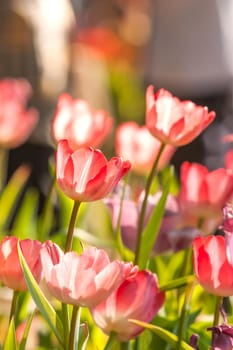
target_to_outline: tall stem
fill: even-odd
[[[104,348],[104,350],[111,350],[112,348],[113,343],[115,339],[115,334],[113,333],[111,333],[106,344]]]
[[[222,304],[223,298],[224,297],[218,296],[216,298],[215,311],[214,315],[213,326],[217,326],[219,324],[220,312],[220,308]]]
[[[8,161],[9,151],[6,149],[0,147],[0,194],[3,189],[6,183],[7,174],[8,168]]]
[[[16,315],[17,311],[18,303],[19,293],[18,291],[14,291],[13,294],[11,305],[11,307],[9,319],[9,325],[13,316],[14,317]]]
[[[161,143],[159,151],[155,160],[152,168],[147,180],[145,189],[145,193],[140,213],[138,222],[137,237],[136,244],[135,257],[134,264],[137,264],[139,260],[142,235],[143,230],[146,211],[147,201],[154,176],[157,169],[158,163],[162,153],[165,147],[165,144]]]
[[[67,234],[67,236],[65,248],[65,253],[71,250],[72,248],[73,237],[76,220],[79,207],[80,207],[81,202],[77,201],[74,201],[74,204],[72,212],[71,217]]]
[[[194,288],[196,284],[196,282],[195,280],[187,286],[185,290],[184,302],[182,307],[179,324],[178,331],[178,341],[177,345],[176,350],[181,350],[181,345],[183,338],[186,324],[186,320],[187,312],[190,307],[190,303]]]
[[[76,348],[76,346],[74,345],[78,344],[79,333],[80,323],[81,308],[78,306],[73,306],[72,318],[71,323],[70,333],[69,340],[69,346],[68,350],[75,350]]]

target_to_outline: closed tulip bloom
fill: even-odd
[[[122,156],[130,161],[132,165],[132,169],[136,172],[140,174],[147,174],[151,169],[157,156],[161,146],[161,142],[152,136],[145,125],[140,127],[136,122],[127,122],[122,124],[117,128],[116,135],[116,153],[120,156]],[[175,151],[175,146],[167,145],[164,150],[162,154],[158,165],[158,169],[162,169],[169,161]]]
[[[31,133],[38,121],[38,114],[36,110],[32,108],[26,110],[26,102],[30,95],[31,91],[30,85],[24,80],[7,79],[0,81],[0,126],[1,124],[0,133],[0,146],[6,148],[14,148],[25,142]]]
[[[41,251],[41,255],[44,275],[47,286],[52,295],[64,303],[89,307],[94,307],[108,297],[122,282],[127,277],[137,271],[137,267],[133,267],[131,263],[124,263],[117,260],[110,262],[109,258],[106,252],[93,247],[87,248],[80,256],[75,252],[70,252],[63,254],[59,248],[51,242],[47,242]]]
[[[184,162],[181,167],[181,188],[179,196],[180,207],[184,216],[186,217],[187,221],[194,219],[214,219],[219,225],[222,215],[222,208],[233,195],[233,173],[222,168],[209,172],[207,168],[201,164],[195,163]]]
[[[63,140],[59,142],[56,157],[56,174],[58,183],[63,192],[69,197],[75,200],[86,202],[98,200],[105,197],[109,193],[110,193],[120,180],[129,170],[131,165],[128,161],[123,161],[123,159],[119,157],[113,157],[109,162],[105,157],[101,151],[91,148],[92,147],[81,148],[75,151],[71,149],[67,140]]]
[[[167,90],[161,89],[154,95],[154,89],[152,85],[147,88],[146,95],[146,124],[151,134],[165,144],[171,144],[175,146],[182,146],[191,142],[212,122],[215,117],[215,111],[208,112],[208,108],[200,106],[188,100],[182,101],[175,97],[169,92]]]
[[[62,94],[59,99],[58,103],[52,122],[51,127],[52,137],[57,144],[62,139],[67,139],[72,148],[75,149],[88,146],[95,147],[99,147],[110,133],[113,125],[113,119],[105,111],[99,110],[93,112],[85,101],[77,99],[76,100],[67,94]]]
[[[131,319],[135,319],[140,321],[149,322],[152,320],[162,306],[165,300],[165,296],[164,292],[160,292],[158,288],[157,276],[146,270],[139,271],[135,276],[127,279],[104,301],[91,310],[95,322],[106,334],[115,333],[117,337],[120,341],[127,341],[139,335],[143,330],[143,328],[128,321]]]
[[[27,287],[21,267],[18,254],[18,238],[12,236],[4,238],[0,244],[0,280],[3,284],[12,289],[19,291],[26,291]],[[41,275],[42,268],[41,264],[40,255],[40,250],[42,245],[39,241],[35,240],[26,239],[20,241],[20,246],[23,255],[33,275],[37,282],[39,282]]]
[[[229,296],[233,295],[233,267],[229,262],[227,257],[226,248],[226,242],[224,237],[220,236],[210,236],[206,237],[199,237],[195,238],[193,242],[194,262],[194,267],[195,273],[199,282],[206,291],[212,294],[223,296]]]

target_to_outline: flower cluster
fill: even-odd
[[[95,111],[83,100],[76,100],[66,93],[59,97],[51,125],[51,135],[56,149],[51,164],[51,187],[41,213],[36,212],[37,198],[34,192],[27,191],[16,214],[12,215],[15,204],[22,199],[21,190],[27,180],[18,171],[0,192],[0,280],[4,294],[6,288],[13,290],[12,301],[7,323],[0,341],[5,349],[25,349],[25,345],[31,334],[35,320],[44,328],[46,347],[68,350],[97,348],[101,350],[118,349],[169,349],[186,350],[207,348],[222,350],[232,349],[232,327],[228,325],[222,301],[233,295],[233,169],[231,153],[226,154],[226,167],[210,171],[203,165],[186,161],[181,166],[179,180],[174,173],[170,161],[176,149],[193,141],[215,119],[215,112],[189,101],[181,101],[163,88],[155,94],[153,86],[148,86],[146,93],[146,116],[144,126],[134,121],[122,123],[115,128],[115,154],[109,161],[100,148],[112,132],[114,119],[104,111]],[[0,145],[6,150],[15,147],[26,140],[36,123],[38,114],[34,109],[26,110],[26,103],[31,93],[30,85],[23,80],[6,80],[0,81]],[[34,300],[37,312],[31,312],[30,297]],[[43,348],[39,336],[35,347]],[[233,141],[229,134],[225,141]],[[208,320],[214,315],[212,325]]]

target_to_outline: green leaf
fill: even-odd
[[[14,235],[21,239],[26,239],[24,238],[30,237],[31,239],[36,238],[37,225],[36,224],[36,213],[38,206],[38,192],[33,189],[29,189],[26,193],[25,195],[15,218],[12,231]]]
[[[188,275],[174,280],[169,282],[166,284],[160,286],[160,290],[162,291],[166,291],[175,289],[183,287],[187,285],[188,284],[192,283],[194,281],[195,277],[194,275]]]
[[[154,210],[147,225],[142,234],[141,249],[139,258],[139,262],[138,264],[141,269],[145,268],[151,252],[156,240],[160,227],[164,213],[167,197],[169,193],[170,185],[171,182],[173,177],[173,167],[170,167],[170,176],[167,180],[167,183],[164,189],[159,201]]]
[[[27,286],[32,297],[39,310],[45,319],[48,323],[60,343],[63,344],[63,328],[62,323],[58,315],[53,308],[44,295],[42,291],[39,287],[30,270],[22,254],[19,243],[18,246],[18,252],[21,265],[27,285]]]
[[[178,337],[169,331],[160,327],[150,324],[140,321],[131,319],[131,320],[128,321],[131,322],[144,328],[152,331],[169,344],[174,348],[177,346],[178,341]],[[180,349],[183,350],[193,350],[193,349],[190,345],[183,341],[181,343]]]
[[[28,178],[30,174],[29,168],[25,166],[20,166],[15,172],[8,183],[5,187],[0,197],[0,213],[1,211],[0,220],[0,229],[2,230],[6,228],[8,223],[11,218],[18,200],[22,192]]]
[[[17,349],[16,338],[15,329],[14,318],[12,317],[8,330],[5,341],[3,346],[3,350],[15,350]]]

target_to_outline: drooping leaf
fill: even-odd
[[[175,349],[177,345],[178,341],[178,337],[174,334],[167,330],[157,326],[140,321],[131,319],[129,321],[142,327],[146,329],[150,330],[156,334],[165,341],[169,344]],[[183,350],[193,350],[193,349],[190,345],[183,341],[181,341],[181,344],[180,349]]]
[[[56,312],[52,306],[48,301],[44,294],[38,285],[31,272],[22,254],[19,243],[18,245],[18,252],[21,265],[27,285],[27,286],[32,297],[39,310],[49,325],[56,336],[58,340],[62,345],[63,342],[63,328],[61,320]]]

